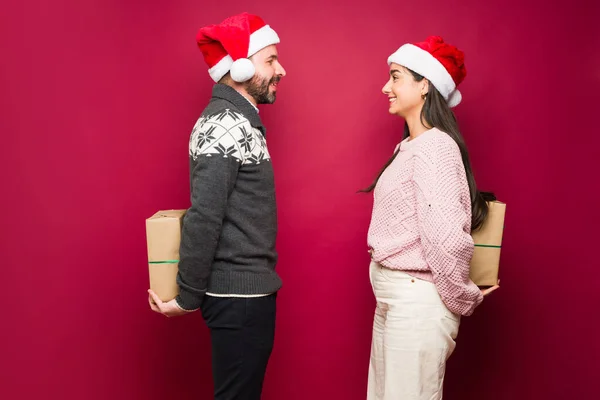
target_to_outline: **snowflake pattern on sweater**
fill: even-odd
[[[259,130],[252,127],[249,121],[240,113],[227,109],[221,112],[199,118],[192,131],[189,144],[189,154],[195,160],[200,156],[220,156],[227,158],[232,157],[242,164],[259,164],[264,161],[269,161],[270,157],[265,138]]]

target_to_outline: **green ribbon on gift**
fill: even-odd
[[[179,262],[179,260],[166,260],[162,261],[150,261],[149,264],[175,264]]]
[[[494,248],[500,248],[502,247],[498,245],[494,245],[478,244],[473,245],[476,247]]]

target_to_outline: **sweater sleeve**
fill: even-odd
[[[471,220],[471,206],[466,176],[459,149],[454,142],[443,139],[437,139],[429,143],[428,147],[415,156],[414,179],[416,186],[417,213],[419,232],[426,260],[431,270],[434,283],[443,301],[449,310],[460,315],[471,315],[476,307],[482,302],[483,296],[479,288],[469,278],[470,262],[474,247],[473,240],[470,234]]]
[[[229,196],[234,188],[239,168],[243,160],[243,149],[239,145],[241,135],[248,132],[238,126],[231,128],[223,125],[222,120],[212,125],[210,120],[201,120],[195,127],[190,140],[191,174],[191,206],[184,216],[181,235],[179,268],[177,279],[180,294],[176,297],[177,305],[186,310],[194,310],[200,307],[207,289],[211,268],[219,242]]]

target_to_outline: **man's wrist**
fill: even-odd
[[[199,307],[195,309],[187,309],[180,303],[181,299],[180,295],[175,298],[175,303],[176,307],[183,311],[188,312],[193,312],[198,310],[199,308]]]

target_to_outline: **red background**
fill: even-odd
[[[456,352],[449,363],[445,396],[451,399],[588,399],[597,396],[598,326],[600,271],[596,250],[599,218],[597,172],[600,142],[596,122],[600,84],[599,36],[595,28],[600,9],[597,2],[504,1],[418,2],[278,1],[229,1],[220,5],[199,1],[70,1],[4,3],[0,24],[1,109],[3,206],[1,247],[3,288],[0,370],[0,396],[5,399],[207,399],[211,397],[210,350],[207,331],[199,314],[169,321],[149,311],[144,219],[160,209],[189,206],[187,145],[192,126],[209,98],[212,83],[194,39],[198,28],[244,10],[262,15],[281,35],[280,57],[289,75],[282,81],[277,104],[260,108],[276,172],[280,224],[278,269],[285,283],[279,298],[276,343],[265,383],[264,399],[365,399],[374,300],[368,280],[366,242],[372,197],[354,193],[369,183],[401,137],[402,121],[387,114],[387,99],[379,92],[387,78],[386,57],[403,43],[438,34],[465,51],[468,75],[462,87],[464,102],[456,109],[481,189],[492,190],[508,205],[501,275],[502,287],[462,324]]]

